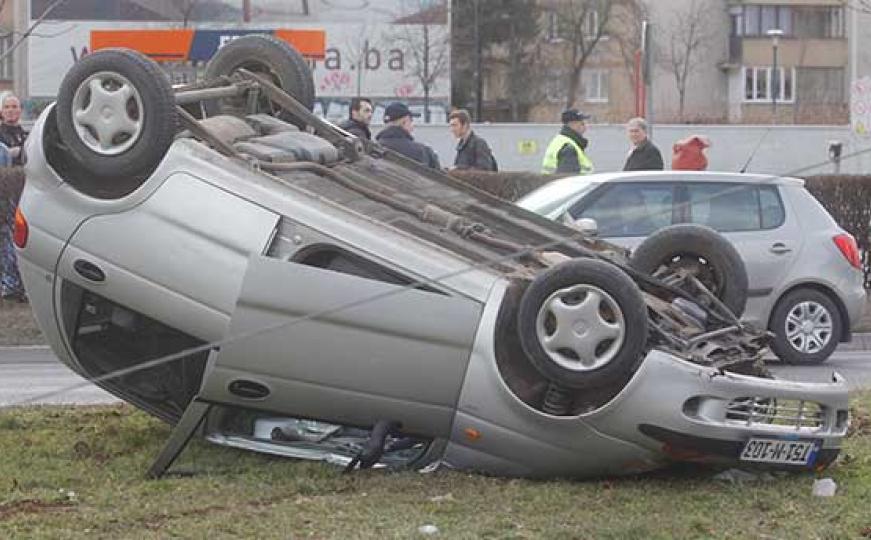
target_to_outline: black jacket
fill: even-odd
[[[4,124],[0,124],[0,141],[9,148],[22,147],[27,137],[28,133],[19,125]],[[19,154],[13,161],[13,165],[22,165],[21,154]]]
[[[664,170],[664,163],[660,151],[651,141],[645,140],[633,150],[627,159],[623,169],[625,171],[656,170]]]
[[[579,173],[581,168],[577,153],[572,145],[566,144],[560,149],[557,155],[558,158],[557,173],[571,173],[575,174]],[[568,126],[564,126],[559,133],[572,139],[585,151],[589,144],[589,140],[582,136]]]
[[[339,124],[339,127],[363,140],[371,140],[371,133],[369,127],[364,123],[351,118],[350,118]]]
[[[376,137],[377,141],[384,146],[424,165],[434,169],[441,169],[436,153],[429,146],[416,142],[408,132],[398,126],[388,126],[379,133]]]
[[[470,132],[469,136],[464,140],[459,142],[457,146],[457,152],[454,165],[457,169],[475,169],[489,171],[493,171],[497,170],[495,160],[489,147],[485,140],[477,136],[474,132]]]

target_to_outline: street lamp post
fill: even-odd
[[[777,99],[780,89],[780,79],[778,69],[778,56],[779,38],[783,35],[783,31],[777,28],[767,30],[766,34],[772,38],[773,58],[773,66],[771,78],[771,93],[772,101],[773,123],[776,123],[777,119]]]

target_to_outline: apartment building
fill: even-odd
[[[845,0],[617,0],[605,31],[580,74],[574,104],[593,115],[597,122],[622,122],[636,113],[635,80],[631,58],[627,52],[640,44],[639,12],[652,23],[653,35],[651,114],[657,122],[730,123],[845,124],[849,122],[850,80],[871,73],[871,15],[849,9]],[[526,109],[528,121],[553,121],[566,105],[572,37],[565,29],[564,12],[569,0],[538,0],[540,37],[535,46],[535,72],[528,81],[541,87]],[[504,62],[494,62],[486,71],[485,99],[492,104],[504,99],[510,75]],[[684,76],[683,108],[672,56],[691,57]],[[598,15],[591,13],[587,22],[586,39],[595,34]],[[703,37],[693,45],[687,46],[690,31]]]
[[[721,65],[728,75],[728,117],[731,122],[769,123],[775,120],[780,123],[846,124],[849,120],[849,108],[850,52],[847,27],[847,6],[844,0],[747,0],[729,3],[730,24],[728,60]]]

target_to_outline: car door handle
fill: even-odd
[[[784,244],[779,242],[774,244],[770,247],[770,252],[774,254],[784,254],[788,253],[792,251],[792,249],[788,247]]]
[[[73,264],[75,271],[84,278],[90,281],[99,283],[105,281],[106,275],[97,265],[88,261],[81,259],[77,259]]]

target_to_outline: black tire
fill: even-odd
[[[775,336],[772,342],[772,350],[783,362],[791,364],[810,365],[822,363],[834,352],[843,334],[844,324],[840,311],[830,296],[819,290],[807,288],[801,288],[790,292],[779,300],[770,318],[769,329]],[[796,311],[800,312],[802,304],[815,307],[809,313],[821,315],[821,320],[828,319],[831,329],[816,335],[814,340],[808,340],[809,336],[801,334],[790,337],[790,330],[794,329],[800,332],[800,327],[787,320],[792,312]],[[817,347],[814,342],[818,344],[821,336],[825,336],[825,343]],[[807,343],[805,352],[799,349]],[[820,308],[825,312],[816,312]]]
[[[57,106],[56,123],[61,140],[75,160],[91,175],[108,178],[147,176],[158,165],[172,142],[176,132],[177,118],[174,95],[168,77],[156,63],[141,53],[126,49],[106,49],[89,54],[74,65],[64,78],[60,86]],[[95,98],[89,82],[92,77],[98,79],[107,96],[118,90],[117,85],[126,78],[136,93],[126,101],[124,113],[128,118],[142,122],[136,133],[118,133],[110,139],[114,147],[96,149],[100,142],[100,135],[93,125],[75,117],[77,112],[84,113]]]
[[[698,277],[714,294],[725,305],[738,317],[743,314],[747,300],[748,278],[744,262],[732,243],[715,230],[705,226],[694,224],[677,224],[660,229],[645,239],[639,247],[632,252],[630,262],[632,268],[649,275],[654,275],[663,267],[694,259],[703,263]]]
[[[638,286],[621,269],[602,261],[591,259],[574,259],[559,264],[537,275],[524,293],[518,311],[518,331],[521,345],[530,362],[543,377],[557,384],[574,389],[599,389],[616,384],[624,384],[640,364],[647,339],[647,309]],[[593,347],[593,366],[585,369],[577,351],[547,350],[539,337],[540,316],[543,333],[547,336],[549,317],[555,336],[560,323],[551,310],[551,299],[574,287],[592,287],[610,297],[596,305],[596,313],[600,319],[619,326],[622,318],[622,340],[596,340],[588,345]],[[610,358],[601,365],[595,365],[595,358],[602,345]],[[603,304],[607,310],[613,300],[621,315],[615,315],[616,311],[608,310],[603,319]],[[585,328],[593,328],[586,319],[580,324]],[[572,332],[577,333],[576,321],[570,323]],[[585,296],[578,298],[578,305],[582,304]],[[577,358],[577,365],[570,361]],[[608,321],[609,315],[614,321]]]
[[[293,97],[309,110],[313,109],[315,95],[313,75],[304,58],[292,46],[281,40],[269,35],[256,34],[243,36],[232,41],[220,49],[208,63],[204,75],[207,81],[231,75],[241,67],[253,72],[269,75],[272,81]],[[244,114],[247,104],[244,97],[237,98],[205,101],[203,105],[208,116],[225,113]],[[259,112],[272,113],[268,101],[262,98],[263,104]],[[286,120],[292,120],[288,112],[284,110],[279,117]]]

